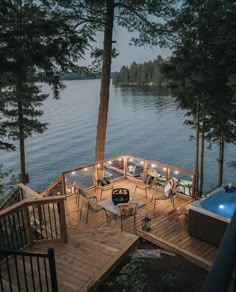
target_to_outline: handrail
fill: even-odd
[[[55,196],[53,197],[41,197],[37,199],[25,199],[11,206],[0,211],[0,248],[15,249],[17,250],[36,241],[45,241],[58,240],[66,242],[67,240],[67,233],[64,201],[67,196]]]
[[[47,253],[39,253],[23,251],[7,250],[0,250],[0,256],[3,260],[0,264],[0,288],[2,292],[7,291],[13,291],[13,288],[17,288],[20,292],[22,288],[25,291],[40,291],[42,292],[47,291],[58,292],[58,288],[56,268],[55,261],[54,248],[49,248]]]
[[[217,292],[228,291],[229,286],[232,279],[233,273],[236,266],[236,231],[235,233],[236,225],[236,213],[235,211],[230,223],[227,228],[217,253],[215,260],[211,269],[207,276],[206,280],[203,287],[201,291],[204,292],[212,291]],[[236,287],[236,278],[232,284]],[[233,288],[232,291],[236,291]]]

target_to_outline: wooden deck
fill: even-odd
[[[181,255],[195,264],[209,271],[217,251],[216,247],[191,236],[187,233],[187,225],[185,213],[191,201],[178,195],[175,200],[175,209],[169,199],[163,200],[159,200],[154,213],[154,206],[151,200],[152,195],[156,192],[155,188],[148,191],[148,198],[146,199],[143,189],[138,189],[136,194],[133,193],[136,183],[130,180],[122,179],[114,183],[114,187],[122,187],[130,189],[131,197],[145,202],[144,206],[138,209],[136,224],[136,230],[134,230],[133,222],[132,218],[128,218],[123,225],[123,233],[120,229],[120,219],[112,217],[107,218],[105,212],[101,210],[97,212],[89,212],[88,224],[85,224],[85,214],[82,214],[81,220],[75,196],[68,197],[65,204],[66,219],[68,236],[68,243],[50,243],[35,244],[30,250],[37,252],[45,252],[47,248],[52,247],[55,249],[56,264],[58,279],[59,291],[88,291],[90,287],[102,280],[126,255],[130,250],[134,248],[138,240],[138,235],[162,248],[172,251]],[[146,213],[152,214],[151,228],[150,232],[146,232],[142,231],[142,220]],[[102,199],[103,200],[111,197],[111,190],[103,192]],[[99,199],[100,191],[89,190],[90,194],[96,194]]]

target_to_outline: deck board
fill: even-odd
[[[136,236],[132,218],[126,219],[123,225],[123,233],[120,229],[120,218],[115,219],[111,217],[108,222],[104,210],[97,212],[89,212],[88,224],[85,224],[85,214],[83,214],[81,220],[75,196],[68,197],[65,203],[65,207],[68,237],[68,243],[65,243],[35,244],[31,250],[39,252],[45,252],[49,246],[55,248],[56,264],[58,277],[59,291],[87,291],[89,287],[97,283],[108,274],[137,242],[139,235],[164,249],[173,251],[185,257],[190,261],[204,269],[209,270],[214,259],[217,251],[216,247],[201,240],[190,236],[187,230],[187,224],[184,212],[191,201],[185,199],[181,196],[177,196],[175,200],[175,208],[169,199],[160,201],[159,199],[154,212],[154,204],[151,200],[152,196],[156,192],[154,188],[148,191],[148,198],[145,197],[145,192],[139,188],[136,194],[133,193],[136,185],[134,181],[124,179],[114,182],[114,187],[122,187],[130,189],[130,197],[146,202],[144,206],[138,209],[136,221],[136,231],[138,236]],[[142,232],[142,220],[146,213],[151,214],[152,218],[150,232]],[[102,200],[104,200],[111,197],[111,190],[103,191]],[[100,195],[100,191],[88,190],[87,192],[94,195],[99,199]]]

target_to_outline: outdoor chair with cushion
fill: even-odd
[[[136,228],[136,221],[137,205],[136,203],[121,203],[123,204],[118,204],[118,206],[120,210],[121,226],[121,232],[123,229],[123,220],[128,217],[133,217],[134,223],[134,231]]]
[[[135,186],[134,193],[135,193],[138,188],[143,190],[145,191],[146,199],[147,197],[147,190],[151,189],[156,183],[156,177],[155,177],[148,175],[147,175],[144,181],[142,182],[144,183],[140,183]]]
[[[105,209],[97,204],[97,200],[96,196],[87,198],[82,195],[80,195],[79,198],[79,205],[80,211],[79,209],[80,215],[80,221],[82,217],[82,212],[85,211],[86,217],[86,223],[87,225],[88,221],[89,212],[97,212],[102,210],[106,216],[106,219],[108,216],[106,215],[108,215]]]
[[[100,200],[101,200],[103,192],[108,190],[112,190],[113,189],[113,185],[110,182],[110,181],[105,178],[105,177],[101,179],[96,180],[93,174],[92,178],[93,176],[93,183],[96,191],[96,189],[99,189],[100,191]]]

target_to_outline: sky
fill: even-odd
[[[139,63],[143,63],[151,60],[152,62],[159,54],[164,58],[170,56],[170,51],[165,48],[161,48],[157,46],[153,46],[151,49],[149,46],[143,47],[130,46],[129,43],[131,39],[134,34],[128,33],[127,29],[119,27],[113,31],[113,40],[117,42],[113,45],[119,53],[119,56],[112,60],[112,64],[111,69],[112,72],[121,70],[120,69],[123,65],[128,66],[133,62]],[[98,33],[96,39],[97,41],[96,46],[102,49],[103,43],[103,33]],[[85,62],[84,60],[81,65],[89,65],[90,61],[89,53],[87,53]]]

